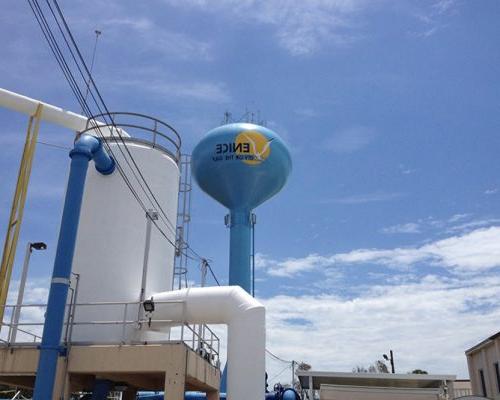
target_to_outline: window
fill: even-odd
[[[481,384],[482,392],[482,396],[487,397],[487,392],[485,378],[484,373],[482,369],[481,370],[480,368],[479,373]]]
[[[500,394],[500,377],[499,364],[497,361],[495,364],[494,362],[495,373],[497,384],[497,389]]]

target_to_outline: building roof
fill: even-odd
[[[485,346],[489,344],[493,341],[498,338],[500,338],[500,331],[498,332],[479,343],[475,345],[469,349],[464,352],[467,354],[469,354],[475,352],[479,350]]]
[[[319,390],[322,384],[333,385],[360,386],[392,387],[409,388],[436,388],[441,387],[443,381],[455,381],[456,375],[438,375],[416,374],[399,374],[377,373],[353,373],[337,372],[315,371],[297,371],[298,378],[303,389],[309,389],[309,377],[312,377],[312,381],[313,389]]]

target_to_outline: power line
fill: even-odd
[[[111,133],[111,137],[114,137],[114,133],[115,129],[122,144],[127,154],[126,156],[121,146],[117,146],[124,159],[150,203],[156,208],[160,210],[159,216],[175,236],[175,227],[170,220],[149,186],[128,147],[119,128],[117,128],[113,118],[102,97],[94,81],[91,73],[87,66],[79,48],[67,23],[57,0],[53,0],[54,5],[61,20],[61,23],[48,0],[45,0],[74,62],[83,80],[87,82],[87,88],[99,112],[107,124],[112,126]],[[38,7],[44,19],[43,12],[38,5]],[[87,104],[84,96],[82,101]],[[110,124],[106,119],[108,116],[110,120]],[[38,4],[38,0],[30,0],[33,1]],[[62,55],[63,62],[67,65]],[[104,140],[104,135],[100,133]],[[93,119],[92,115],[88,116]],[[157,203],[155,207],[153,203]],[[133,166],[129,163],[132,162]]]
[[[106,139],[105,138],[96,120],[92,117],[92,113],[88,104],[80,89],[78,84],[60,48],[37,0],[28,0],[31,8],[46,40],[57,61],[77,100],[80,104],[84,112],[89,119],[89,123],[102,139]],[[115,124],[107,109],[87,67],[71,34],[56,0],[53,1],[56,6],[68,33],[82,64],[88,75],[88,80],[92,85],[112,122],[107,124],[114,126],[111,130],[111,138],[115,129],[135,167],[138,171],[145,185],[147,184],[125,143],[119,129]],[[117,168],[120,174],[143,210],[147,212],[147,208],[133,187],[113,151],[106,140],[102,141],[117,164]],[[85,76],[82,70],[67,38],[48,0],[46,0],[47,4],[72,57],[80,73],[81,77],[85,80]],[[152,203],[151,199],[141,183],[121,147],[117,146],[148,200]],[[151,189],[147,186],[149,191],[164,215],[168,219],[163,221],[171,230],[175,235],[175,229],[170,221],[152,193]],[[91,96],[99,111],[104,114],[92,90],[89,90]],[[161,231],[171,244],[175,245],[164,233],[160,227],[156,225],[159,230]],[[107,122],[105,114],[102,118]]]
[[[60,7],[57,0],[53,0],[54,5],[55,5],[73,46],[89,78],[89,81],[95,91],[97,96],[102,104],[104,109],[111,119],[113,127],[116,128],[113,118],[110,113],[94,81],[91,73],[88,68],[68,25]],[[170,225],[174,234],[176,229],[161,206],[145,179],[142,173],[130,151],[124,140],[120,130],[117,129],[118,135],[125,149],[140,177],[147,189],[147,190],[154,200],[161,213],[165,217],[167,225]],[[52,9],[48,0],[46,0],[48,5],[52,13]],[[56,17],[54,16],[57,24],[59,24]]]
[[[81,78],[85,85],[86,90],[84,95],[48,22],[38,0],[27,0],[30,6],[46,40],[65,78],[88,120],[88,126],[97,133],[106,149],[115,162],[117,170],[140,207],[146,212],[150,209],[139,195],[109,143],[109,138],[113,138],[116,142],[120,141],[121,145],[117,145],[119,151],[128,168],[129,168],[146,199],[151,204],[153,209],[158,209],[161,221],[172,234],[176,237],[176,228],[170,220],[148,184],[130,151],[123,137],[121,129],[116,126],[113,116],[109,111],[97,86],[92,75],[92,66],[89,70],[67,23],[57,0],[52,0],[54,8],[50,4],[49,0],[45,0],[47,5]],[[168,236],[155,220],[153,221],[155,226],[161,234],[171,245],[188,258],[195,259],[186,252],[191,252],[199,261],[203,258],[193,249],[188,245],[184,253]],[[87,100],[89,94],[108,130],[110,135],[107,139],[101,129],[100,122],[96,120]],[[181,140],[175,129],[171,128],[176,135],[178,140],[175,147],[180,148]],[[216,282],[221,285],[210,266],[211,274]],[[96,41],[94,47],[93,62],[97,43],[98,31],[96,31]]]
[[[273,381],[274,380],[281,375],[287,370],[292,367],[288,365],[289,366],[287,366],[281,370],[278,374],[276,374],[271,378],[267,379],[270,381]]]
[[[43,145],[50,147],[51,147],[63,150],[72,150],[68,147],[66,147],[64,146],[58,145],[51,143],[40,141],[38,139],[37,143]]]
[[[218,286],[221,286],[211,266],[209,263],[207,263],[209,270],[213,278],[214,279]]]
[[[277,360],[286,363],[291,364],[295,361],[291,361],[285,360],[277,356],[269,350],[266,347],[266,353],[267,353],[272,357]]]

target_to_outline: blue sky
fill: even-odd
[[[281,194],[257,209],[258,295],[268,307],[268,348],[283,358],[307,361],[317,369],[348,371],[354,366],[370,364],[391,347],[396,353],[396,368],[403,373],[415,368],[467,377],[464,350],[498,330],[500,277],[500,178],[498,172],[500,86],[499,13],[498,1],[432,0],[425,1],[353,0],[264,1],[256,0],[155,0],[147,1],[60,1],[83,52],[90,58],[95,29],[101,30],[94,76],[110,109],[147,113],[169,122],[180,131],[188,153],[207,130],[219,125],[226,110],[238,118],[247,109],[257,112],[291,146],[294,168],[288,184]],[[52,57],[26,2],[8,0],[0,17],[0,86],[78,112],[79,108]],[[40,297],[51,270],[67,174],[67,151],[40,145],[37,150],[20,248],[29,240],[46,240],[50,251],[33,257],[31,279],[34,299]],[[223,282],[227,277],[228,233],[222,221],[226,210],[196,189],[193,197],[192,247],[212,260],[214,269]],[[0,135],[1,150],[0,223],[5,227],[27,118],[2,108]],[[69,147],[73,137],[68,131],[46,124],[41,129],[40,140]],[[190,279],[198,279],[195,265]]]

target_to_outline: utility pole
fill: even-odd
[[[391,367],[391,373],[393,374],[395,373],[394,358],[393,352],[394,351],[390,350],[390,354],[389,358],[386,354],[383,354],[383,358],[388,361],[390,361]]]

